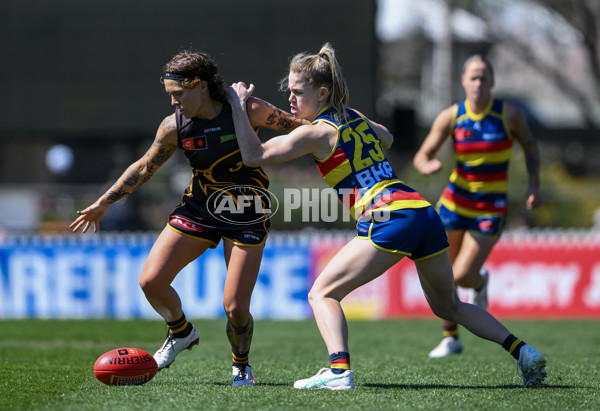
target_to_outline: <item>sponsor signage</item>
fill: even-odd
[[[138,278],[154,239],[146,235],[112,235],[48,239],[32,238],[0,243],[0,318],[160,318],[146,300],[138,284]],[[600,318],[600,242],[585,239],[564,241],[557,237],[534,241],[530,239],[514,240],[500,240],[485,265],[490,272],[488,295],[490,312],[501,318]],[[267,242],[260,272],[253,296],[251,309],[255,318],[282,319],[307,319],[313,315],[306,297],[313,281],[337,251],[346,243],[347,239],[332,239],[318,234],[302,239],[272,234]],[[342,302],[348,318],[355,319],[414,317],[434,318],[423,295],[414,264],[405,258],[382,276],[349,294]],[[188,318],[216,318],[224,316],[222,301],[226,270],[221,246],[210,250],[186,267],[177,277],[173,285],[180,294]],[[458,289],[460,298],[468,302],[468,290]]]
[[[80,242],[68,240],[22,241],[18,244],[0,245],[0,318],[160,318],[150,306],[138,284],[138,278],[154,239],[146,241],[124,236],[120,238],[94,239]],[[253,294],[251,310],[255,318],[297,319],[310,317],[307,295],[309,287],[309,268],[308,247],[293,247],[282,244],[266,247],[258,280]],[[222,246],[210,250],[182,270],[173,284],[180,294],[188,318],[212,318],[224,316],[223,303],[223,290],[226,274]]]
[[[600,318],[600,242],[590,242],[586,239],[563,241],[555,239],[531,241],[527,239],[507,241],[499,241],[485,265],[490,273],[488,292],[489,312],[500,318],[520,318],[524,319],[541,318]],[[435,317],[430,310],[421,288],[414,263],[405,258],[381,277],[348,295],[343,302],[348,318]],[[315,256],[317,266],[322,266],[344,243],[321,246]],[[469,301],[470,290],[458,288],[459,297],[464,301]]]

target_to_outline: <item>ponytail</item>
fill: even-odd
[[[301,74],[305,76],[309,83],[317,87],[326,87],[329,91],[327,104],[332,112],[335,119],[341,122],[345,122],[347,118],[346,108],[349,101],[349,90],[343,77],[341,68],[335,56],[335,52],[330,43],[325,43],[317,54],[301,53],[293,57],[290,63],[289,71]],[[288,89],[287,76],[280,83],[280,88],[284,90]]]

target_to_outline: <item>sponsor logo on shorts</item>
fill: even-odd
[[[253,232],[243,232],[243,237],[246,239],[251,239],[256,241],[260,241],[261,239],[262,238]]]
[[[495,231],[495,225],[493,221],[489,220],[484,220],[479,222],[479,227],[482,232],[491,232]]]
[[[196,224],[189,220],[181,216],[177,215],[176,215],[171,218],[170,223],[172,225],[176,227],[179,227],[188,230],[199,232],[199,233],[204,231],[203,227],[200,225]]]

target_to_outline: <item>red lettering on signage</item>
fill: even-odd
[[[579,241],[545,240],[527,238],[506,240],[502,239],[494,248],[485,264],[490,273],[489,295],[489,312],[499,318],[520,318],[524,319],[547,318],[600,318],[600,243],[583,240]],[[365,318],[386,318],[419,317],[435,318],[424,296],[414,263],[406,257],[375,281],[349,294],[345,300],[347,315],[355,317],[361,314]],[[313,281],[321,270],[344,244],[327,241],[313,244],[314,260],[310,276]],[[458,292],[462,301],[469,301],[469,291],[459,287]]]

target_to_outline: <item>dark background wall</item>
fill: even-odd
[[[182,48],[191,48],[207,52],[216,59],[227,82],[242,80],[256,84],[255,94],[287,110],[287,96],[277,91],[277,83],[286,73],[289,59],[293,54],[304,51],[316,52],[326,40],[333,44],[351,90],[351,104],[369,115],[373,115],[376,90],[375,75],[377,60],[375,28],[376,0],[304,0],[301,4],[276,0],[249,1],[245,0],[199,1],[117,0],[90,1],[70,0],[20,0],[1,2],[0,7],[0,77],[4,81],[0,98],[0,136],[5,148],[0,154],[0,183],[20,183],[53,181],[45,170],[43,156],[50,145],[60,143],[69,145],[75,152],[75,165],[62,182],[105,181],[115,145],[125,144],[134,151],[137,144],[149,146],[159,122],[173,111],[159,79],[164,64]]]

